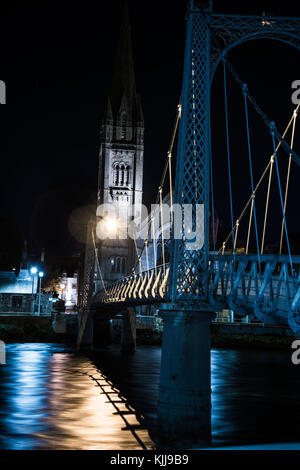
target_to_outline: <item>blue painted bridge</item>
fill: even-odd
[[[238,255],[234,256],[225,254],[220,256],[210,255],[208,267],[208,303],[215,312],[225,309],[230,309],[239,315],[255,314],[259,320],[267,324],[288,324],[296,335],[300,335],[300,256],[292,256],[293,272],[290,267],[290,261],[288,255],[262,255],[259,263],[256,255]],[[109,285],[106,289],[95,294],[92,299],[91,308],[101,308],[102,304],[115,306],[121,303],[131,305],[160,304],[170,302],[168,278],[169,280],[170,264],[160,266],[125,277]],[[187,270],[186,277],[186,290],[188,295],[190,283],[197,282],[192,271]]]
[[[215,312],[228,307],[240,315],[253,313],[266,324],[288,324],[296,335],[300,334],[300,257],[293,254],[289,238],[287,212],[290,175],[298,170],[300,161],[295,144],[296,122],[300,104],[295,105],[292,115],[287,117],[285,130],[281,133],[259,105],[247,84],[239,75],[228,57],[230,49],[250,40],[261,39],[275,39],[300,51],[300,19],[288,17],[223,15],[213,13],[211,3],[190,0],[188,12],[182,94],[178,107],[173,134],[156,200],[159,207],[159,230],[153,230],[154,215],[149,216],[147,234],[141,247],[136,244],[136,263],[131,274],[111,284],[104,283],[98,254],[101,243],[96,240],[95,229],[96,219],[90,223],[86,254],[79,345],[83,337],[92,311],[112,315],[134,305],[157,304],[164,322],[163,344],[158,411],[158,446],[180,448],[207,445],[210,440],[210,323]],[[212,79],[218,66],[222,68],[224,84],[224,99],[226,144],[225,149],[227,168],[229,208],[228,212],[231,230],[221,245],[217,246],[215,223],[210,104]],[[250,186],[249,198],[239,216],[235,217],[232,189],[230,131],[227,84],[230,77],[239,86],[243,105],[242,115],[245,123],[245,140],[248,151]],[[249,125],[249,106],[264,123],[271,147],[264,171],[256,178],[253,172],[252,140]],[[268,214],[273,189],[279,199],[282,224],[278,252],[270,255],[265,253],[265,239],[268,228]],[[242,223],[246,228],[246,240],[241,254],[237,247]],[[262,226],[258,226],[257,197],[264,197]],[[170,216],[167,221],[163,212],[164,191],[169,194]],[[175,207],[187,208],[191,210],[184,209],[180,226],[175,226]],[[285,180],[280,176],[279,163],[283,152],[287,170]],[[177,161],[174,166],[174,140],[178,131]],[[264,182],[268,192],[263,191]],[[99,281],[95,283],[95,273]]]

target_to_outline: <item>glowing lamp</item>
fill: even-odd
[[[118,224],[116,218],[111,217],[107,217],[104,222],[106,231],[109,233],[115,233],[118,227]]]

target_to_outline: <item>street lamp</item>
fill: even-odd
[[[39,296],[38,311],[38,315],[40,315],[40,311],[41,297],[41,290],[42,278],[44,275],[44,274],[41,270],[39,273]]]
[[[30,270],[31,275],[32,273],[32,315],[34,312],[34,277],[37,272],[38,271],[36,267],[33,267]]]

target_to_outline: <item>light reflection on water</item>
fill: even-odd
[[[16,344],[7,346],[7,366],[0,368],[0,449],[88,449],[141,449],[140,441],[149,449],[153,446],[146,429],[139,429],[136,433],[140,442],[126,426],[123,419],[108,400],[108,395],[103,393],[90,376],[99,377],[97,370],[89,359],[60,346],[47,344]],[[134,413],[125,416],[128,423],[134,426],[139,424]],[[115,394],[113,389],[108,385],[104,391]]]
[[[0,449],[85,449],[129,450],[154,447],[144,426],[140,426],[134,411],[123,398],[123,393],[134,408],[139,409],[150,422],[155,420],[160,361],[160,348],[155,346],[143,346],[132,356],[121,355],[118,347],[101,353],[102,367],[97,363],[102,373],[87,356],[76,353],[71,349],[61,345],[28,343],[7,345],[7,365],[0,367]],[[292,365],[289,351],[213,350],[211,359],[212,375],[212,429],[213,445],[300,441],[300,397],[299,393],[300,377],[297,366]],[[102,375],[105,368],[110,373],[111,383]]]
[[[300,366],[294,366],[291,361],[291,351],[253,350],[235,350],[213,349],[211,356],[212,420],[212,446],[258,443],[300,442]],[[105,367],[116,383],[126,391],[126,396],[142,409],[150,421],[155,417],[159,375],[160,359],[160,348],[153,346],[144,346],[139,348],[136,354],[127,359],[122,356],[117,348],[110,348],[106,355],[102,351],[101,358],[97,361],[101,370]],[[195,357],[195,365],[200,364],[199,359]]]

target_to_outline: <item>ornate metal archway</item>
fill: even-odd
[[[255,39],[275,39],[288,44],[300,50],[300,18],[283,17],[226,15],[214,14],[210,8],[205,9],[197,5],[194,0],[190,0],[187,25],[182,97],[182,113],[179,133],[174,202],[180,204],[192,204],[195,224],[195,207],[204,203],[204,242],[201,249],[186,250],[184,226],[182,228],[183,240],[174,240],[171,262],[170,290],[172,300],[194,301],[207,301],[208,289],[207,271],[209,260],[209,205],[210,183],[210,107],[211,82],[218,64],[224,55],[231,49],[242,43]]]

